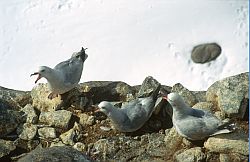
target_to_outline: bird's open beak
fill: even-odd
[[[35,84],[38,83],[36,82],[42,78],[40,73],[36,72],[32,74],[31,73],[30,77],[34,75],[38,75],[37,80],[36,78]]]

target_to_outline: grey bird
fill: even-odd
[[[39,75],[38,76],[35,82],[36,83],[38,82],[37,81],[43,77],[47,79],[48,83],[48,86],[51,92],[47,98],[52,99],[56,97],[60,94],[66,93],[77,86],[81,78],[84,63],[88,56],[85,52],[86,48],[84,50],[83,46],[81,50],[82,51],[75,53],[72,54],[71,58],[56,65],[53,69],[49,67],[45,66],[40,66],[38,70],[39,71],[32,74],[31,75],[31,76],[35,75]]]
[[[107,115],[111,120],[112,124],[115,128],[116,129],[121,132],[133,132],[141,128],[148,120],[151,116],[154,110],[156,100],[157,100],[158,93],[160,89],[160,83],[159,86],[154,90],[152,92],[149,97],[139,98],[136,99],[131,101],[126,104],[122,105],[122,107],[118,108],[114,106],[109,102],[105,101],[103,101],[96,107],[100,110],[97,111],[100,111]]]
[[[229,133],[235,130],[236,128],[235,124],[230,122],[224,123],[211,113],[207,111],[203,110],[195,109],[188,106],[180,95],[176,93],[171,93],[166,96],[163,97],[172,105],[173,111],[172,121],[175,128],[180,135],[190,140],[202,140],[210,136],[213,136],[218,134]]]

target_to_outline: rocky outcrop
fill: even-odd
[[[249,87],[249,73],[247,72],[248,73],[243,73],[238,75],[232,76],[216,82],[208,88],[206,95],[207,97],[207,101],[209,101],[216,105],[218,109],[219,109],[224,113],[230,117],[237,117],[243,119],[246,114],[248,107],[249,99],[248,95]]]

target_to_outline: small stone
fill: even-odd
[[[249,154],[248,136],[245,134],[237,132],[232,132],[234,133],[225,134],[221,134],[213,137],[207,138],[209,139],[205,142],[204,147],[209,150],[214,152],[225,153],[237,153],[248,156]]]
[[[177,94],[181,95],[184,100],[188,105],[192,107],[194,105],[199,101],[197,100],[195,95],[181,84],[179,83],[178,83],[176,84],[172,87],[172,92],[179,93]]]
[[[62,134],[61,134],[59,138],[61,139],[64,144],[69,145],[74,145],[81,136],[82,134],[81,135],[82,130],[80,125],[79,124],[75,122],[74,127],[68,131]]]
[[[220,162],[248,162],[248,157],[240,154],[234,153],[230,153],[232,154],[220,154],[220,158],[219,156]]]
[[[175,155],[175,161],[178,162],[200,162],[205,161],[206,157],[206,156],[202,151],[201,147],[196,147],[186,150],[183,152],[177,155]]]
[[[25,150],[30,151],[36,148],[40,143],[40,141],[38,140],[24,140],[20,138],[19,138],[15,140],[15,143],[17,147]]]
[[[218,106],[219,109],[230,117],[237,117],[243,119],[245,115],[249,115],[248,114],[244,114],[247,112],[249,99],[245,97],[247,93],[248,95],[249,85],[249,73],[247,72],[241,74],[229,77],[226,78],[216,82],[208,88],[206,95],[207,97],[207,101],[209,101]],[[243,104],[243,102],[245,103],[247,104]]]
[[[50,147],[63,146],[67,146],[61,141],[55,141],[51,143]]]
[[[16,149],[16,146],[13,141],[9,141],[1,139],[0,140],[0,158],[6,155],[7,155],[12,151]]]
[[[82,152],[86,151],[86,147],[85,144],[84,144],[80,142],[76,142],[78,143],[74,143],[76,144],[72,147],[81,152]]]
[[[38,133],[40,137],[47,139],[51,139],[49,138],[53,139],[56,138],[56,132],[55,128],[49,127],[46,127],[38,129]]]
[[[191,58],[195,63],[206,63],[216,59],[221,53],[221,47],[216,43],[207,43],[205,44],[201,44],[194,47],[192,51]]]
[[[72,115],[72,112],[64,110],[57,110],[59,111],[47,112],[41,112],[39,119],[40,124],[41,123],[46,124],[50,126],[54,126],[58,128],[67,129],[69,125]]]
[[[37,132],[37,128],[38,130],[37,126],[29,123],[25,123],[23,126],[23,128],[22,132],[19,136],[19,138],[20,138],[24,140],[32,140],[35,136]]]
[[[23,111],[27,116],[26,121],[27,123],[36,124],[38,121],[38,117],[33,106],[30,104],[28,104],[23,108],[20,110]]]
[[[84,126],[90,126],[94,124],[95,123],[95,119],[94,116],[90,116],[86,114],[83,113],[79,115],[80,120],[79,123]]]

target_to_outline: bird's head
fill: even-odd
[[[168,94],[169,95],[162,97],[165,99],[170,103],[172,107],[176,107],[176,108],[180,107],[185,104],[185,103],[182,97],[177,93],[172,93]]]
[[[51,68],[44,66],[40,66],[37,72],[35,72],[29,76],[38,75],[37,79],[36,79],[35,83],[37,83],[37,81],[44,77],[47,78],[48,76],[51,72]]]
[[[98,111],[102,112],[107,115],[108,114],[112,111],[113,105],[109,102],[105,101],[101,101],[103,102],[99,103],[97,107],[98,107]]]

